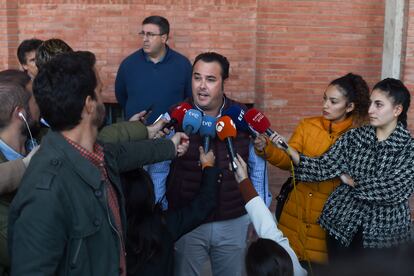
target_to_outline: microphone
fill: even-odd
[[[201,125],[202,119],[202,115],[200,111],[195,109],[189,109],[185,114],[184,118],[182,123],[184,131],[188,137],[191,134],[197,133]]]
[[[222,112],[224,113],[221,114],[229,116],[232,119],[236,126],[236,129],[246,132],[247,132],[254,138],[255,138],[259,135],[258,132],[253,129],[246,121],[244,117],[245,115],[245,110],[244,110],[239,106],[233,105],[235,106],[232,106],[228,109]]]
[[[217,119],[214,117],[208,115],[204,115],[202,119],[201,125],[199,131],[200,135],[202,136],[203,142],[203,147],[205,152],[208,152],[210,148],[210,140],[215,137],[216,133],[216,127],[215,129]]]
[[[237,164],[233,161],[237,158],[233,145],[232,140],[233,137],[234,139],[237,135],[237,132],[236,127],[232,119],[228,116],[221,116],[217,121],[216,126],[217,136],[218,136],[220,140],[225,141],[228,152],[233,170],[234,172],[237,168]]]
[[[269,136],[276,132],[271,129],[270,128],[270,123],[269,121],[263,113],[254,108],[252,108],[247,111],[245,115],[245,119],[248,124],[255,130],[259,133],[265,133]],[[286,150],[288,149],[288,145],[284,142],[282,141],[278,141],[279,144]]]
[[[183,121],[185,114],[188,110],[192,108],[191,104],[184,102],[174,108],[171,113],[171,120],[163,127],[168,129],[174,126],[176,127],[180,127],[180,126]]]

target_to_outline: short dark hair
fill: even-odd
[[[142,25],[149,24],[153,24],[158,26],[161,34],[165,34],[169,35],[170,30],[170,26],[168,20],[165,18],[161,16],[159,16],[153,15],[155,16],[150,16],[144,19],[142,23]]]
[[[39,69],[57,55],[60,54],[69,52],[73,52],[73,49],[64,41],[60,39],[56,38],[52,38],[43,42],[39,47],[36,52],[36,56],[35,61],[37,68]]]
[[[248,276],[293,276],[293,264],[291,258],[285,249],[278,244],[274,241],[269,239],[260,238],[251,244],[248,249],[245,260],[246,266],[246,271]]]
[[[220,65],[221,69],[221,73],[222,79],[223,81],[227,79],[229,76],[229,71],[230,65],[228,59],[222,55],[219,54],[215,52],[206,52],[198,55],[195,59],[195,60],[193,64],[193,70],[195,65],[199,60],[200,60],[207,63],[216,62]]]
[[[17,83],[11,82],[0,82],[0,103],[1,101],[0,110],[0,130],[9,125],[13,112],[16,107],[21,107],[28,111],[28,103],[30,99],[31,94],[26,91],[22,86]]]
[[[91,96],[93,100],[96,99],[95,89],[97,85],[97,80],[94,68],[96,60],[95,55],[90,52],[78,51],[59,54],[41,68],[33,83],[33,92],[40,110],[41,115],[49,124],[52,130],[57,131],[70,130],[77,126],[81,120],[81,114],[84,107],[87,96]]]
[[[22,65],[27,63],[26,57],[26,53],[34,51],[36,51],[39,46],[43,43],[43,41],[35,38],[31,38],[33,39],[28,39],[21,42],[17,49],[17,56],[19,61]]]
[[[31,79],[26,73],[19,70],[13,69],[8,69],[0,72],[0,82],[7,83],[14,83],[20,85],[22,88],[26,89],[27,85],[30,83]]]
[[[405,128],[407,128],[407,113],[410,106],[410,100],[411,96],[409,91],[402,81],[397,79],[391,78],[387,78],[382,80],[376,84],[373,89],[374,90],[378,89],[386,93],[388,97],[390,97],[393,101],[394,105],[402,105],[403,109],[397,120],[402,123]]]

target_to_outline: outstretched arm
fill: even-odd
[[[296,255],[290,246],[287,238],[283,236],[283,233],[278,229],[275,221],[272,215],[262,199],[258,196],[247,175],[246,164],[239,155],[237,160],[235,160],[238,168],[235,174],[236,181],[238,181],[240,190],[245,201],[247,202],[245,206],[247,212],[259,237],[273,240],[285,249],[291,258],[294,269],[294,275],[307,275],[306,271],[301,266]]]

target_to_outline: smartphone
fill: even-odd
[[[145,112],[146,112],[144,116],[143,115],[142,120],[146,121],[151,113],[152,113],[153,108],[154,104],[151,104],[146,110],[145,108]]]

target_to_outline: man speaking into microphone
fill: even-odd
[[[175,245],[175,275],[199,275],[205,262],[210,259],[214,276],[242,275],[248,226],[250,222],[244,207],[244,202],[233,174],[229,169],[229,159],[225,141],[210,137],[209,147],[214,153],[216,157],[216,165],[222,170],[223,176],[219,191],[219,197],[218,206],[204,224],[185,235]],[[192,71],[192,98],[186,100],[191,104],[193,109],[197,109],[205,116],[220,118],[224,112],[233,106],[237,106],[246,109],[244,105],[228,98],[224,93],[224,84],[229,75],[229,61],[223,56],[213,52],[199,54],[195,59]],[[189,204],[198,192],[200,188],[202,171],[198,161],[199,157],[199,147],[203,145],[203,139],[206,135],[201,127],[201,134],[191,134],[189,149],[185,155],[168,164],[164,164],[163,170],[158,167],[157,173],[152,175],[156,191],[162,188],[166,189],[166,197],[169,209],[175,209]],[[269,195],[267,177],[265,167],[265,161],[256,155],[247,132],[239,131],[236,137],[232,137],[232,142],[234,149],[244,160],[248,160],[250,177],[257,191],[269,206],[271,199]]]

